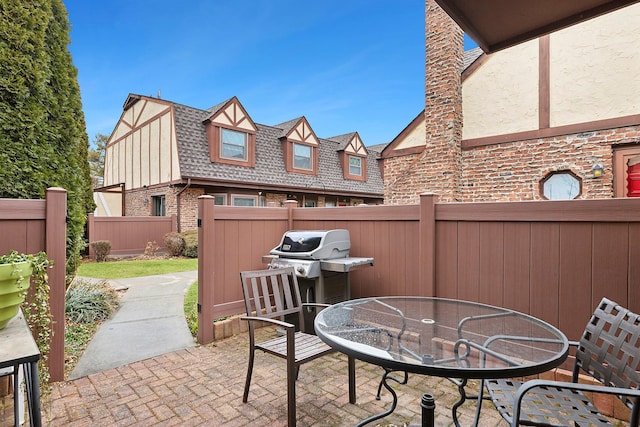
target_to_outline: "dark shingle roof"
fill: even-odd
[[[463,52],[463,70],[467,69],[472,63],[484,53],[481,48],[477,47]]]
[[[352,139],[355,136],[356,132],[353,132],[345,134],[336,136],[334,136],[327,139],[338,142],[340,146],[339,150],[343,150],[346,146]]]
[[[335,140],[319,138],[318,159],[318,176],[286,172],[284,156],[279,138],[285,135],[300,118],[275,126],[270,126],[256,123],[256,164],[254,168],[211,162],[203,117],[212,113],[199,109],[174,103],[175,119],[179,161],[182,176],[194,179],[208,180],[213,182],[243,182],[258,185],[281,186],[310,191],[314,190],[338,191],[344,194],[353,193],[367,193],[372,197],[381,197],[383,192],[383,182],[376,158],[377,153],[369,154],[367,161],[367,182],[344,179],[338,152],[341,148],[341,143]]]
[[[294,119],[293,119],[283,123],[276,125],[272,126],[275,128],[281,129],[281,135],[278,137],[285,137],[290,131],[302,118],[303,117],[299,117]]]
[[[389,144],[387,143],[383,143],[381,144],[371,145],[366,147],[369,153],[370,152],[374,152],[381,153],[384,148]]]
[[[214,106],[207,109],[204,114],[202,118],[202,120],[206,120],[212,116],[221,109],[224,105],[228,103],[232,98],[229,99],[224,101]]]

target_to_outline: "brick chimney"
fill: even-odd
[[[436,4],[435,0],[426,0],[425,24],[426,28],[425,116],[426,126],[426,146],[423,160],[416,165],[416,173],[420,175],[425,187],[420,192],[432,192],[438,195],[440,201],[458,201],[461,170],[462,110],[461,75],[463,64],[463,30]]]
[[[417,204],[421,193],[430,192],[438,195],[440,201],[458,201],[461,169],[462,110],[461,75],[463,64],[463,32],[453,20],[436,4],[435,0],[425,0],[425,44],[426,50],[425,113],[424,117],[426,130],[425,138],[426,144],[424,150],[386,158],[383,163],[384,170],[385,204]]]

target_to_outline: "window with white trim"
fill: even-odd
[[[294,156],[293,165],[295,169],[313,170],[312,155],[312,147],[307,145],[293,143],[293,152]]]
[[[357,156],[351,156],[350,154],[349,159],[349,174],[351,175],[358,176],[362,176],[362,158]]]
[[[234,160],[245,161],[248,159],[247,154],[248,150],[247,145],[247,133],[236,131],[224,128],[221,128],[220,147],[220,157],[227,159]]]
[[[257,197],[255,196],[237,195],[232,195],[231,197],[233,206],[250,207],[258,206],[257,205]]]

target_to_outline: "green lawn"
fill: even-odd
[[[185,295],[184,304],[184,311],[188,326],[193,336],[197,336],[198,320],[197,306],[198,298],[198,282],[196,281],[190,286]]]
[[[156,275],[177,272],[197,270],[197,259],[193,258],[182,258],[178,259],[129,260],[99,262],[89,262],[81,263],[78,269],[77,275],[86,277],[108,279],[116,279],[145,276]]]

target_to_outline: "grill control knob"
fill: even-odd
[[[305,273],[305,270],[303,266],[298,266],[297,269],[298,273],[303,274]]]

